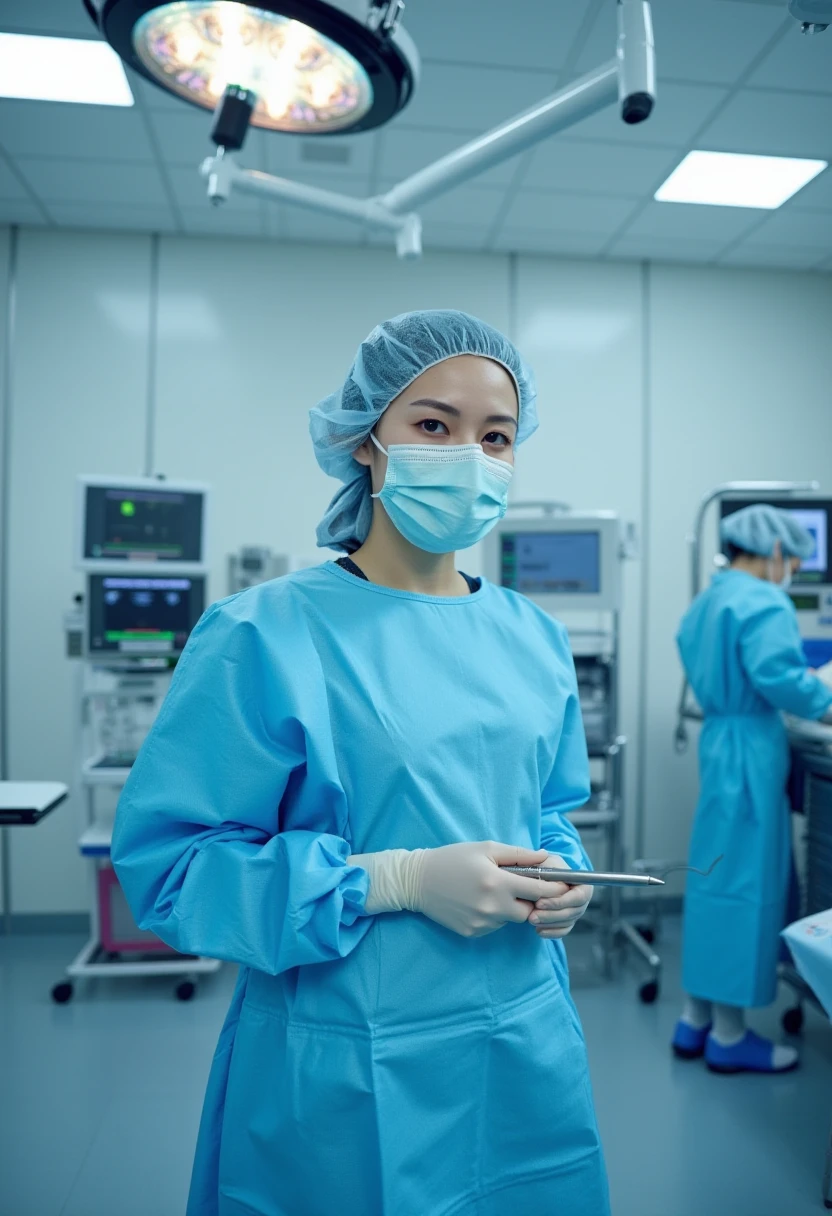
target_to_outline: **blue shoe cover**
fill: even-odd
[[[676,1025],[672,1041],[672,1050],[677,1057],[684,1059],[695,1059],[704,1055],[706,1040],[711,1029],[711,1023],[700,1029],[695,1028],[681,1018]]]
[[[708,1036],[705,1048],[705,1058],[708,1068],[712,1071],[720,1073],[734,1073],[746,1071],[769,1073],[790,1071],[798,1065],[797,1058],[784,1067],[774,1067],[774,1054],[775,1044],[748,1029],[741,1041],[728,1047],[719,1044],[712,1035]]]

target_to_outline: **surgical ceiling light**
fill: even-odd
[[[803,34],[814,34],[824,32],[832,22],[832,0],[789,0],[789,13],[801,22]]]
[[[615,104],[624,123],[632,126],[648,119],[655,104],[656,78],[650,0],[605,0],[616,11],[618,34],[613,58],[372,198],[359,198],[239,166],[233,154],[241,148],[249,122],[278,131],[320,134],[369,130],[392,118],[408,101],[418,78],[418,54],[399,23],[405,0],[257,0],[257,4],[225,0],[181,0],[171,5],[145,0],[83,0],[106,39],[128,64],[156,83],[195,104],[216,110],[212,137],[219,150],[201,165],[209,200],[219,206],[235,190],[391,232],[400,258],[415,258],[421,254],[421,220],[416,208],[517,154]]]
[[[251,124],[271,130],[309,135],[366,131],[387,122],[408,102],[418,77],[419,59],[412,41],[399,24],[401,0],[378,0],[368,6],[367,0],[256,0],[179,0],[173,4],[149,0],[84,0],[85,5],[112,48],[133,68],[155,84],[197,106],[214,111],[228,88],[244,90],[251,100]]]
[[[682,161],[655,194],[656,201],[766,209],[778,208],[827,167],[827,161],[706,151],[692,151]]]
[[[99,41],[4,33],[0,33],[0,96],[19,99],[131,107],[135,103],[120,59],[108,45]]]

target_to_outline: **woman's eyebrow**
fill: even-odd
[[[461,412],[457,407],[433,398],[421,398],[407,403],[411,407],[422,407],[427,406],[454,417],[461,417]],[[517,427],[517,420],[510,415],[494,414],[488,416],[484,421],[490,423],[498,423],[509,424]]]

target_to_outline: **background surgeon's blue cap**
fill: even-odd
[[[518,393],[519,411],[516,444],[524,441],[538,428],[534,379],[513,344],[497,330],[474,317],[455,310],[423,310],[402,314],[376,327],[361,344],[344,385],[310,411],[310,429],[317,461],[323,470],[346,484],[337,492],[317,530],[318,545],[352,553],[368,537],[372,518],[370,470],[356,462],[352,454],[367,438],[390,403],[425,370],[449,358],[466,354],[485,356],[501,364],[513,378]]]
[[[721,522],[721,540],[746,552],[766,557],[772,557],[775,543],[779,539],[783,555],[805,560],[813,555],[816,545],[814,538],[789,512],[763,503],[742,509],[728,516]]]

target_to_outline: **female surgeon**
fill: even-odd
[[[777,1046],[746,1028],[744,1009],[768,1004],[775,998],[780,929],[784,928],[791,859],[789,815],[785,791],[790,755],[780,711],[819,720],[832,707],[832,690],[806,668],[793,603],[785,593],[793,573],[814,550],[813,537],[785,511],[760,504],[740,510],[723,520],[722,539],[731,563],[694,602],[682,622],[677,641],[688,679],[705,716],[700,741],[700,796],[692,833],[690,864],[705,869],[719,853],[724,858],[707,878],[690,874],[685,900],[683,951],[683,984],[688,997],[673,1037],[673,1049],[682,1059],[703,1056],[715,1072],[782,1072],[797,1066],[797,1052],[791,1047]]]
[[[532,379],[514,347],[492,327],[458,311],[408,313],[379,326],[362,343],[344,385],[311,412],[311,433],[320,466],[344,482],[318,530],[319,543],[349,555],[212,605],[196,627],[120,801],[113,845],[114,865],[139,923],[180,951],[236,961],[242,969],[210,1074],[192,1180],[188,1216],[501,1216],[507,1211],[606,1216],[609,1201],[581,1030],[569,992],[562,938],[585,911],[591,890],[508,874],[503,865],[589,864],[566,813],[589,798],[588,765],[574,672],[564,629],[523,597],[456,572],[453,552],[478,542],[504,514],[516,447],[537,428]]]

